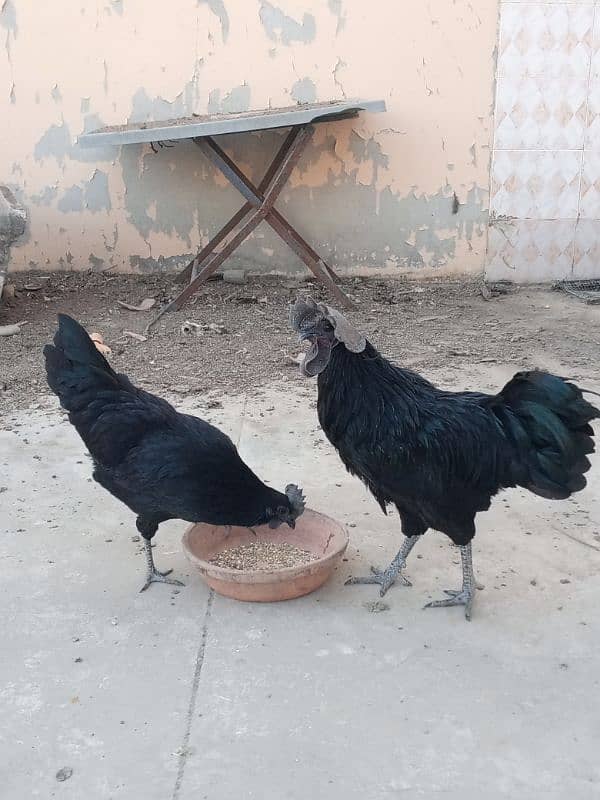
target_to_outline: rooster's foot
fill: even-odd
[[[474,593],[473,589],[468,588],[464,588],[459,590],[444,590],[449,598],[437,601],[433,601],[425,605],[426,608],[448,607],[461,605],[465,605],[465,618],[470,621],[472,613],[472,608],[474,597]]]
[[[173,570],[168,570],[165,572],[160,572],[155,569],[150,569],[147,574],[146,582],[140,590],[140,593],[146,590],[152,583],[159,582],[183,587],[184,583],[176,579],[171,579],[167,577]]]
[[[403,565],[392,565],[383,571],[371,567],[372,575],[365,577],[352,577],[345,581],[345,585],[355,585],[376,584],[380,585],[380,596],[383,597],[391,586],[398,580],[405,586],[412,586],[412,584],[402,573]]]

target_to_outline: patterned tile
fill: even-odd
[[[566,79],[578,78],[584,79],[588,78],[592,48],[594,8],[591,4],[568,4],[528,3],[504,3],[501,12],[498,76],[522,77],[536,75]]]
[[[592,76],[590,80],[588,99],[587,128],[585,139],[585,149],[591,149],[600,150],[600,78],[595,78]]]
[[[600,7],[597,2],[592,45],[592,55],[588,101],[588,129],[586,134],[585,147],[600,150]]]
[[[575,240],[573,274],[573,278],[600,278],[600,220],[580,220],[577,225],[575,233]]]
[[[592,83],[600,81],[600,4],[596,1],[596,11],[593,29],[592,44],[592,51],[591,72],[590,76]]]
[[[581,178],[580,201],[579,212],[582,219],[600,220],[600,151],[590,151],[585,152],[584,156],[582,173]]]
[[[491,211],[498,215],[504,215],[525,218],[555,220],[576,218],[578,213],[581,158],[581,152],[562,150],[557,151],[525,150],[496,150],[493,157],[491,181]]]
[[[543,220],[513,220],[507,221],[497,220],[491,222],[489,230],[488,247],[486,262],[486,277],[491,280],[508,279],[517,282],[541,282],[570,277],[572,269],[574,240],[576,220],[547,221]]]
[[[536,148],[541,149],[575,149],[583,147],[586,130],[587,80],[582,78],[565,80],[544,76],[515,77],[509,76],[498,78],[496,105],[496,132],[495,147],[502,149]]]

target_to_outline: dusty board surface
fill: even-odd
[[[200,115],[153,122],[142,122],[106,127],[82,135],[77,139],[80,145],[86,147],[95,147],[109,145],[118,145],[166,140],[184,139],[292,126],[327,120],[341,116],[349,116],[360,111],[381,112],[386,110],[385,100],[346,100],[328,102],[296,105],[284,108],[259,110],[227,114]]]

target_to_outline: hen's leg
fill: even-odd
[[[449,597],[443,600],[435,601],[426,604],[425,608],[444,607],[463,605],[465,606],[465,618],[471,621],[472,606],[477,585],[475,580],[472,561],[472,552],[471,543],[460,547],[462,568],[463,584],[461,590],[444,590]]]
[[[372,575],[363,578],[357,577],[350,577],[344,585],[370,584],[376,584],[380,585],[380,595],[382,598],[389,589],[399,577],[403,585],[410,586],[413,584],[401,573],[405,566],[406,559],[419,538],[419,535],[405,537],[402,547],[386,570],[382,571],[371,567]]]
[[[155,533],[158,527],[158,523],[142,519],[138,517],[136,525],[144,539],[147,568],[146,582],[140,590],[140,593],[144,591],[154,582],[161,582],[180,586],[184,585],[181,581],[166,577],[173,571],[160,572],[156,569],[153,559],[151,540]]]

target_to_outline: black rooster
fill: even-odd
[[[401,573],[408,555],[420,536],[430,527],[446,534],[460,547],[463,578],[462,589],[446,591],[449,598],[427,604],[431,607],[465,605],[465,616],[470,619],[475,587],[470,543],[475,533],[475,515],[490,508],[491,498],[502,488],[521,486],[545,498],[564,499],[586,486],[585,472],[591,467],[587,455],[594,451],[593,430],[589,423],[600,415],[597,409],[584,399],[580,388],[564,379],[541,371],[520,372],[497,394],[442,391],[417,374],[391,364],[337,311],[308,299],[299,299],[291,309],[291,324],[303,340],[309,340],[311,346],[300,368],[307,377],[318,375],[318,417],[323,430],[348,470],[364,482],[385,512],[389,503],[396,505],[406,540],[386,571],[374,571],[371,577],[350,579],[349,583],[377,583],[382,597],[398,576],[407,585],[411,584]]]
[[[215,427],[196,417],[179,413],[167,402],[134,386],[125,375],[115,373],[79,323],[65,315],[59,315],[59,327],[52,344],[44,348],[48,384],[69,414],[69,418],[89,450],[94,462],[94,479],[138,515],[136,525],[145,541],[148,576],[141,592],[153,582],[182,584],[155,570],[150,542],[162,521],[175,519],[219,525],[250,527],[268,523],[273,529],[286,522],[292,528],[305,507],[302,492],[295,485],[288,485],[284,494],[266,486],[241,459],[232,441]]]

